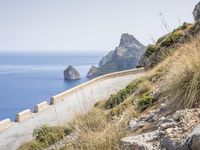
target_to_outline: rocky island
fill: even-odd
[[[64,79],[67,80],[75,80],[80,79],[80,74],[73,66],[69,65],[64,71]]]
[[[99,63],[99,67],[92,66],[89,71],[87,75],[88,78],[92,78],[105,74],[117,71],[125,70],[133,68],[135,68],[137,63],[139,59],[143,54],[145,50],[145,46],[140,43],[134,36],[127,33],[123,33],[121,37],[120,43],[118,47],[116,47],[114,51],[110,51],[107,55],[102,58]]]

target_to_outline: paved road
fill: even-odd
[[[73,116],[77,113],[81,113],[85,112],[93,106],[95,102],[99,100],[108,98],[111,94],[115,93],[119,90],[125,87],[130,81],[143,75],[143,73],[137,73],[139,74],[134,74],[125,76],[108,79],[102,80],[104,81],[97,82],[73,94],[63,101],[55,105],[53,105],[49,106],[49,108],[42,112],[35,114],[30,118],[20,123],[13,123],[12,126],[0,133],[0,150],[14,150],[18,147],[24,142],[30,141],[32,139],[32,135],[33,129],[40,126],[44,124],[55,125],[60,125],[64,124],[68,121],[73,118]]]

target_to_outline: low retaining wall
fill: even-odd
[[[83,89],[83,88],[87,87],[95,82],[100,81],[111,78],[123,76],[132,74],[143,73],[145,72],[144,68],[140,68],[138,69],[134,69],[122,71],[112,73],[101,76],[100,76],[89,81],[73,88],[64,92],[61,93],[52,97],[51,100],[50,104],[55,104],[59,102],[65,100],[63,99],[73,94],[79,90]]]
[[[11,124],[11,120],[9,119],[5,119],[1,121],[0,122],[0,131],[2,131],[8,128],[8,126],[9,128]]]
[[[16,114],[15,122],[16,120],[16,122],[20,122],[31,117],[32,113],[30,109],[27,109],[23,111]]]
[[[45,102],[42,102],[38,104],[37,103],[34,109],[34,112],[37,113],[43,111],[48,108],[49,105],[47,101],[43,101]]]

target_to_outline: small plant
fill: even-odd
[[[150,93],[150,92],[143,94],[140,98],[138,102],[138,106],[140,110],[145,110],[145,109],[153,104],[154,98]]]
[[[135,80],[132,82],[125,88],[121,90],[117,93],[113,95],[111,95],[109,99],[106,101],[105,106],[106,109],[110,109],[113,108],[121,103],[128,97],[134,93],[137,89],[139,84],[143,81],[142,77],[141,79]]]
[[[146,52],[145,53],[146,57],[147,56],[153,55],[152,54],[160,49],[160,47],[156,45],[149,45],[147,48]]]
[[[160,44],[161,47],[168,47],[174,44],[175,43],[177,43],[183,35],[182,31],[176,31],[171,33],[167,36],[166,36]]]
[[[69,130],[65,130],[65,128],[63,127],[52,127],[47,125],[43,125],[42,127],[35,129],[33,133],[33,137],[35,138],[37,142],[44,143],[44,145],[49,145],[53,144],[58,141],[62,139],[67,134],[65,133],[69,133]]]

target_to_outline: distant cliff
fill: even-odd
[[[140,43],[134,36],[127,33],[123,34],[122,34],[119,46],[115,48],[115,50],[114,51],[110,51],[107,55],[102,58],[99,63],[99,67],[92,66],[89,71],[87,75],[88,78],[93,78],[97,76],[113,72],[118,71],[134,68],[135,68],[137,63],[139,59],[143,54],[145,50],[145,46]]]

